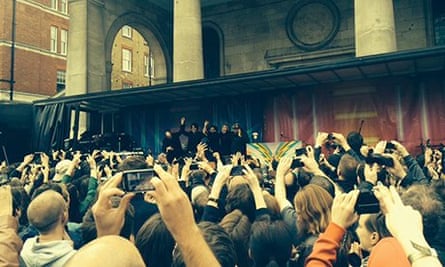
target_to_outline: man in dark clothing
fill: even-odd
[[[235,154],[236,152],[240,152],[241,154],[246,155],[246,146],[248,142],[249,144],[249,138],[242,128],[240,127],[239,123],[235,123],[232,127],[233,133],[233,137],[231,147],[231,154]]]
[[[213,125],[211,125],[206,135],[203,140],[203,142],[207,144],[208,146],[209,151],[214,152],[219,152],[220,150],[220,135],[218,132],[217,126]]]
[[[197,123],[192,123],[190,127],[190,131],[185,131],[185,118],[183,117],[180,122],[180,129],[179,134],[181,135],[185,135],[188,137],[188,141],[186,147],[186,151],[187,156],[194,156],[196,152],[197,146],[205,136],[203,132],[199,131],[199,127]],[[205,132],[209,121],[205,121],[203,131]]]
[[[221,131],[219,135],[219,142],[220,148],[219,152],[222,158],[224,158],[229,157],[231,153],[231,149],[233,137],[233,133],[230,130],[229,126],[226,124],[225,124],[221,127]]]
[[[173,159],[181,157],[183,153],[182,150],[180,141],[177,133],[172,133],[171,130],[167,130],[166,129],[164,138],[162,142],[162,153],[166,153],[168,161],[172,163]]]

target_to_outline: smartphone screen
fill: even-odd
[[[155,190],[150,180],[154,177],[155,173],[153,169],[143,169],[141,170],[136,170],[124,171],[123,173],[122,186],[125,192],[143,192]]]

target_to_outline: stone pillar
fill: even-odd
[[[393,4],[393,0],[355,0],[355,43],[356,55],[357,57],[380,54],[384,53],[397,51],[397,49]]]
[[[66,95],[75,95],[103,91],[107,90],[105,80],[105,32],[103,20],[104,20],[104,2],[101,0],[69,0],[70,24],[68,45],[67,68]]]
[[[174,0],[174,20],[173,55],[173,62],[174,66],[173,71],[173,78],[174,82],[201,79],[204,77],[203,66],[202,30],[201,17],[201,9],[200,0]]]

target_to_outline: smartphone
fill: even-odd
[[[34,156],[32,162],[36,164],[41,164],[41,154],[42,156],[43,152],[34,152]]]
[[[243,173],[244,167],[241,165],[236,165],[238,166],[233,166],[230,173],[230,176],[242,176],[244,175],[244,171]]]
[[[304,148],[299,148],[295,150],[295,156],[299,157],[297,156],[307,155],[307,152],[306,147],[302,147]]]
[[[123,172],[122,183],[122,187],[124,191],[129,192],[142,192],[151,191],[155,189],[151,181],[155,174],[154,169],[140,169],[138,170],[129,170]]]
[[[361,214],[378,213],[380,210],[380,206],[378,201],[373,192],[371,191],[365,190],[367,191],[361,191],[359,194],[356,204],[355,209],[357,213],[357,214]]]
[[[199,170],[199,163],[197,162],[193,162],[190,166],[190,170]]]
[[[386,144],[385,151],[387,151],[391,152],[395,150],[396,150],[395,144],[391,142],[388,141]]]
[[[296,158],[294,159],[293,160],[291,165],[291,169],[299,168],[304,167],[304,163],[302,162],[300,158]]]
[[[392,167],[394,167],[394,162],[393,158],[379,154],[371,154],[365,159],[366,163],[371,164],[376,163],[381,166]]]

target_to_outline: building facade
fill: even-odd
[[[68,0],[26,0],[20,1],[0,0],[0,60],[0,100],[7,101],[11,99],[11,76],[13,76],[12,100],[22,102],[28,102],[53,96],[64,91],[66,83],[69,27],[70,20]],[[153,63],[147,43],[139,33],[131,28],[125,28],[116,35],[115,45],[117,50],[113,50],[113,80],[112,85],[113,89],[129,87],[148,86],[155,78],[153,73],[149,74],[153,69]],[[125,52],[127,65],[131,64],[129,69],[123,70],[123,49]],[[15,35],[13,38],[13,22],[15,12]],[[125,37],[122,32],[127,29],[130,35]]]
[[[112,75],[111,88],[112,90],[146,86],[152,85],[154,81],[154,63],[148,44],[138,31],[127,25],[124,25],[116,36],[113,44],[112,59]]]
[[[361,121],[365,121],[363,131],[367,143],[371,144],[380,139],[396,139],[413,149],[423,140],[441,141],[444,137],[440,130],[445,124],[445,109],[438,103],[445,98],[443,65],[428,53],[437,52],[437,60],[442,60],[445,31],[445,5],[443,0],[408,1],[402,0],[279,0],[186,0],[105,1],[80,0],[70,2],[71,26],[68,60],[67,95],[75,98],[80,107],[102,113],[114,113],[113,118],[126,117],[120,130],[128,132],[142,143],[155,144],[160,142],[159,136],[146,136],[143,127],[152,128],[154,135],[162,129],[172,127],[183,114],[197,122],[208,118],[217,125],[238,120],[249,130],[261,131],[262,141],[273,142],[293,140],[313,141],[318,131],[337,131],[345,133],[357,129]],[[115,64],[113,59],[114,38],[125,24],[138,31],[150,45],[156,80],[153,95],[164,93],[166,97],[158,99],[161,104],[155,109],[142,101],[153,104],[149,88],[129,89],[127,94],[109,94]],[[103,100],[85,107],[83,97],[88,98],[91,93],[97,98],[103,92]],[[242,83],[245,78],[256,74],[264,80]],[[416,55],[405,62],[394,62],[411,54]],[[375,60],[383,63],[370,66],[362,64]],[[209,105],[204,109],[201,100],[190,99],[213,98],[204,100]],[[286,74],[286,79],[265,77]],[[72,102],[74,98],[60,99],[59,103]],[[130,115],[130,105],[138,105]],[[206,86],[213,88],[209,93],[203,90]],[[182,88],[189,88],[190,93],[182,92]],[[140,94],[141,98],[135,99],[130,97]]]
[[[13,101],[27,102],[54,95],[65,87],[66,67],[68,48],[69,25],[68,4],[67,0],[14,1],[0,0],[0,23],[0,80],[0,100],[10,100],[11,70],[13,65]],[[15,14],[15,40],[13,45],[12,34],[14,12]],[[13,52],[14,58],[10,58]],[[14,52],[11,51],[14,46]]]

